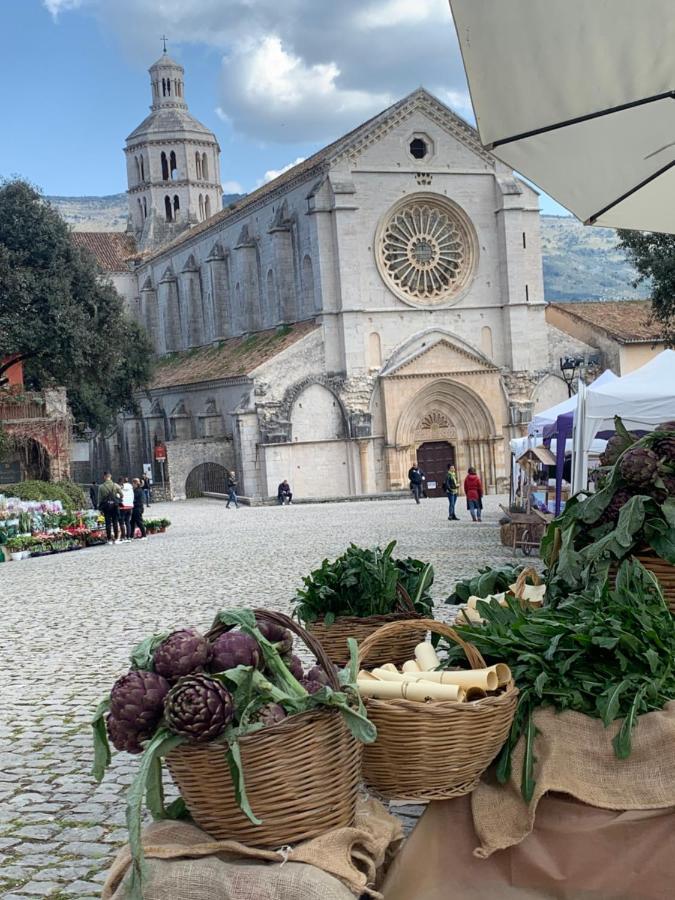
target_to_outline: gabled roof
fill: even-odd
[[[650,323],[649,319],[651,304],[649,300],[627,300],[625,301],[588,301],[557,303],[548,304],[551,308],[580,322],[602,331],[620,344],[661,342],[663,335],[657,323]]]
[[[158,360],[154,377],[148,389],[154,390],[245,376],[319,327],[313,319],[302,323],[224,340],[216,346],[171,354]]]
[[[456,137],[484,161],[494,166],[495,159],[481,144],[476,130],[463,119],[425,89],[421,87],[363,123],[306,159],[284,172],[274,179],[208,219],[184,232],[172,242],[148,253],[144,258],[153,258],[187,241],[232,217],[237,216],[279,189],[305,176],[323,171],[345,154],[358,152],[363,143],[377,130],[385,131],[389,123],[400,114],[421,108],[454,132]]]
[[[125,273],[130,271],[128,260],[136,254],[137,250],[134,238],[123,232],[92,232],[78,231],[71,233],[71,237],[76,246],[89,252],[96,260],[102,270],[109,273]]]

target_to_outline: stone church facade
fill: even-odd
[[[149,333],[159,359],[155,380],[140,398],[141,416],[124,418],[116,436],[98,451],[98,461],[139,471],[159,440],[166,445],[171,494],[179,499],[202,487],[217,489],[226,468],[237,470],[241,493],[257,500],[275,496],[278,482],[287,477],[297,497],[364,495],[406,489],[408,468],[417,457],[433,483],[452,459],[462,473],[473,464],[490,491],[504,491],[509,471],[508,439],[520,434],[533,412],[567,396],[551,362],[542,279],[537,193],[482,148],[475,130],[422,88],[226,209],[220,209],[219,152],[216,137],[188,114],[182,68],[165,56],[150,69],[153,105],[150,116],[127,139],[130,226],[140,251],[129,262],[133,278],[125,295],[129,308]]]

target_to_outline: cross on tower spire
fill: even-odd
[[[167,50],[167,37],[163,34],[160,39],[163,43],[163,53],[166,54]]]

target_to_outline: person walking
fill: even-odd
[[[134,478],[132,481],[133,495],[133,506],[130,523],[131,529],[131,537],[134,538],[137,527],[141,534],[141,539],[146,539],[146,530],[143,519],[144,501],[144,490],[140,478]]]
[[[126,475],[119,479],[119,484],[122,490],[122,499],[120,505],[120,514],[121,540],[127,542],[132,540],[131,519],[134,503],[134,497],[133,486]]]
[[[419,504],[425,478],[424,474],[415,462],[408,472],[408,476],[410,484],[410,489],[417,505]]]
[[[120,543],[119,537],[120,533],[118,509],[122,496],[122,491],[120,487],[112,481],[112,476],[110,472],[105,472],[103,482],[98,488],[97,505],[102,514],[104,515],[107,541],[109,545]]]
[[[481,481],[474,467],[469,467],[467,476],[464,481],[464,491],[467,501],[467,507],[474,522],[481,522],[482,504],[483,489]]]
[[[284,503],[291,504],[293,495],[288,481],[285,478],[278,486],[278,491],[277,495],[278,505],[284,505]]]
[[[149,478],[147,475],[143,475],[139,480],[144,494],[145,507],[149,507],[151,502],[151,483]]]
[[[226,509],[230,509],[230,503],[234,503],[235,508],[239,508],[238,498],[236,492],[237,483],[236,474],[234,471],[230,471],[227,480],[228,500],[226,504]]]
[[[444,482],[443,487],[448,496],[449,505],[448,516],[448,520],[458,520],[455,511],[459,486],[456,470],[454,464],[448,464],[447,473]]]

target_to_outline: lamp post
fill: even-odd
[[[568,397],[572,396],[574,392],[573,387],[574,381],[578,371],[580,375],[582,369],[586,362],[585,357],[564,357],[560,359],[560,368],[563,379],[568,389]]]

